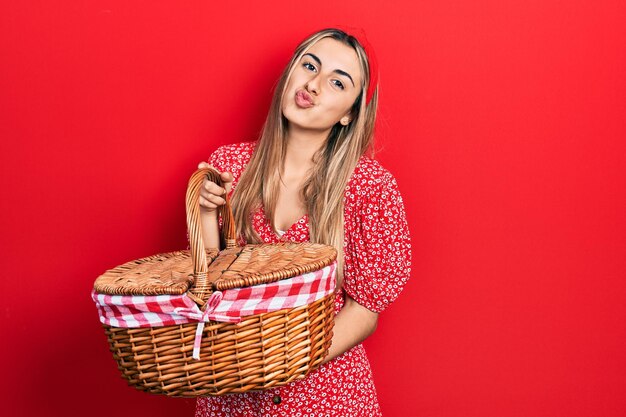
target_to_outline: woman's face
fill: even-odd
[[[361,91],[362,76],[358,58],[355,50],[341,42],[331,38],[327,37],[320,40],[311,47],[296,64],[292,74],[286,86],[282,102],[282,113],[289,122],[289,126],[294,125],[302,129],[320,131],[328,131],[338,122],[347,125],[351,120],[350,110]]]

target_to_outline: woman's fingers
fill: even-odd
[[[209,202],[214,204],[217,206],[224,205],[225,203],[225,199],[219,196],[211,194],[207,195],[209,196],[205,196],[205,197]]]
[[[203,182],[202,186],[200,190],[199,202],[200,206],[208,210],[209,211],[213,211],[220,206],[225,205],[225,198],[226,190],[215,183],[205,178]]]
[[[231,173],[229,172],[222,172],[220,175],[223,182],[227,183],[233,181],[233,177]]]
[[[233,177],[233,175],[229,172],[221,172],[220,175],[221,179],[224,184],[225,189],[226,191],[222,190],[221,193],[223,194],[227,192],[229,193],[232,187]],[[198,164],[198,169],[211,168],[216,169],[207,162],[203,161]]]
[[[200,206],[211,211],[225,204],[225,200],[221,197],[211,194],[201,194],[199,197],[199,202]]]
[[[226,203],[225,199],[227,193],[229,193],[232,188],[233,177],[231,173],[227,172],[221,172],[220,177],[223,182],[224,188],[206,178],[204,179],[200,191],[199,202],[200,206],[210,211],[212,211]],[[212,168],[212,166],[206,162],[200,162],[198,165],[198,169],[208,168]]]
[[[214,210],[218,207],[216,205],[212,203],[202,196],[200,196],[199,199],[199,205],[203,208],[210,210]]]
[[[230,172],[221,172],[220,176],[224,184],[225,189],[227,193],[231,193],[230,192],[232,188],[233,176]]]
[[[225,200],[222,198],[214,195],[202,196],[202,194],[199,198],[200,207],[201,206],[208,209],[216,209],[216,208],[225,204]]]
[[[203,188],[209,193],[214,194],[220,196],[224,195],[226,192],[226,190],[213,182],[208,180],[209,179],[205,179]]]

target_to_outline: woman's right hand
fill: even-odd
[[[201,208],[201,212],[216,216],[217,212],[217,208],[225,204],[226,200],[225,199],[226,195],[231,191],[233,179],[232,173],[227,172],[222,172],[220,175],[225,187],[222,187],[206,178],[204,178],[200,191],[199,203]],[[206,162],[201,162],[198,166],[199,169],[206,168],[213,168]]]

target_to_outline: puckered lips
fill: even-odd
[[[305,109],[314,106],[314,102],[312,97],[309,93],[304,90],[298,90],[295,95],[295,102],[298,107]]]

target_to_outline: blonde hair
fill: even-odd
[[[266,120],[255,150],[240,179],[232,198],[232,204],[236,226],[247,243],[262,243],[261,239],[253,228],[251,215],[262,203],[268,220],[274,218],[282,169],[286,151],[286,138],[288,122],[282,114],[282,100],[289,78],[302,57],[310,47],[323,38],[330,37],[352,47],[358,56],[362,77],[362,90],[351,110],[352,121],[346,126],[339,123],[333,126],[325,143],[314,156],[315,167],[301,189],[301,194],[306,206],[309,222],[310,241],[334,246],[338,252],[339,286],[343,278],[344,212],[343,200],[346,186],[361,156],[371,149],[377,108],[377,90],[373,95],[369,103],[365,101],[369,79],[369,62],[365,51],[357,39],[338,29],[325,29],[311,35],[298,46],[277,84]]]

